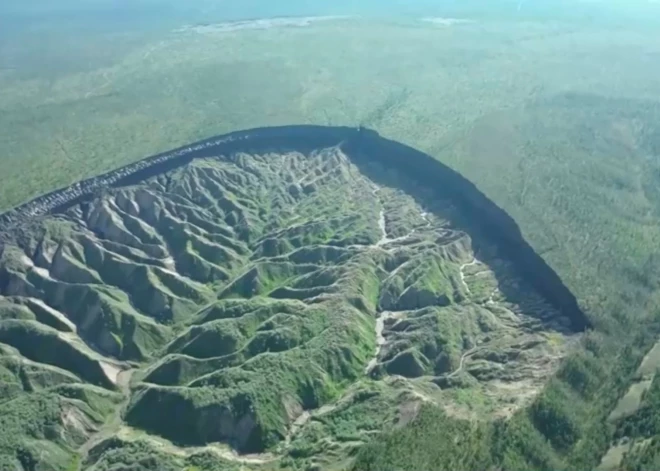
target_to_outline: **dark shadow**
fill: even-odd
[[[379,137],[368,136],[358,140],[351,140],[342,146],[345,153],[365,176],[379,185],[400,190],[412,197],[424,210],[450,222],[452,230],[463,232],[470,237],[477,258],[492,270],[498,282],[498,288],[508,301],[519,303],[526,286],[537,291],[547,302],[570,321],[569,331],[582,331],[590,327],[590,321],[580,309],[575,298],[563,284],[560,278],[531,247],[524,239],[513,219],[484,195],[471,183],[459,174],[428,155],[396,142]],[[518,279],[519,287],[514,287],[510,282],[512,268]],[[538,318],[535,312],[525,313],[545,323],[553,318]],[[512,267],[501,265],[503,260],[512,263]]]
[[[151,157],[109,173],[82,181],[63,189],[54,191],[0,215],[0,231],[6,231],[27,224],[44,215],[61,212],[77,204],[91,199],[110,188],[134,184],[184,165],[197,158],[225,155],[235,152],[294,151],[302,152],[338,145],[367,176],[388,186],[397,186],[418,200],[422,206],[433,209],[432,201],[435,197],[453,202],[457,209],[451,221],[457,229],[462,230],[471,236],[481,259],[488,264],[491,253],[479,248],[494,245],[501,256],[512,262],[521,278],[531,285],[554,307],[570,320],[573,330],[580,331],[590,327],[591,323],[579,307],[575,297],[563,283],[559,277],[524,239],[518,226],[512,218],[476,188],[473,184],[456,172],[429,155],[397,142],[383,138],[377,132],[362,128],[307,126],[285,126],[242,131],[212,138]],[[373,171],[373,162],[395,170],[409,182],[407,188],[401,188],[401,183],[382,182],[382,174]]]

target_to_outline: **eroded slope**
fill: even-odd
[[[535,396],[577,337],[573,323],[535,289],[487,234],[465,228],[458,205],[374,160],[357,164],[338,146],[310,152],[236,152],[204,158],[136,185],[107,191],[56,216],[49,216],[14,232],[2,252],[0,315],[0,371],[7,380],[0,415],[17,437],[29,437],[24,446],[9,438],[0,448],[7,469],[42,461],[57,469],[108,469],[116,462],[139,462],[145,453],[163,469],[219,463],[270,467],[302,462],[323,466],[344,464],[352,452],[384,428],[412,420],[422,402],[435,403],[457,417],[508,416]],[[35,430],[23,428],[15,401],[46,409],[48,420]],[[39,449],[45,443],[53,453],[45,455]]]

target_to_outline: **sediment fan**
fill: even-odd
[[[0,411],[13,425],[18,447],[38,461],[43,446],[64,461],[80,456],[82,468],[108,462],[140,446],[181,466],[200,454],[256,466],[296,457],[303,444],[333,442],[313,456],[322,465],[345,459],[374,433],[398,421],[412,420],[419,402],[439,403],[451,413],[463,413],[451,392],[468,386],[490,403],[496,415],[508,415],[534,397],[589,322],[555,272],[527,245],[514,221],[467,180],[428,155],[364,129],[303,126],[248,130],[208,139],[50,193],[0,216],[0,373],[4,374],[6,396],[47,417],[48,431],[21,444],[20,412],[3,402]],[[369,410],[369,428],[354,431],[354,440],[346,440],[337,424],[347,414],[366,414]],[[0,468],[15,458],[0,454]]]

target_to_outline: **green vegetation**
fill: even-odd
[[[44,389],[78,402],[74,419],[80,441],[69,447],[82,469],[181,467],[196,451],[220,454],[230,462],[242,463],[237,453],[256,455],[249,464],[275,463],[283,467],[348,466],[357,451],[390,426],[415,421],[422,401],[455,406],[454,415],[477,412],[487,417],[522,407],[527,399],[512,404],[510,388],[529,396],[543,385],[537,379],[556,370],[570,343],[570,323],[527,285],[483,234],[468,235],[458,228],[450,203],[429,191],[413,196],[401,190],[415,184],[400,173],[384,169],[377,160],[360,168],[340,148],[335,147],[304,153],[239,154],[228,158],[203,158],[136,186],[116,189],[43,223],[49,229],[57,218],[67,220],[71,231],[32,230],[27,238],[21,230],[7,233],[7,247],[0,261],[2,272],[10,281],[1,305],[0,341],[9,356],[37,366],[22,369],[7,360],[6,374],[20,378],[6,392],[21,399],[23,392]],[[108,407],[82,389],[92,383],[124,398]],[[94,404],[105,415],[86,420],[84,404]],[[487,263],[476,259],[471,238],[478,238]],[[202,265],[213,266],[224,276],[203,278]],[[37,367],[50,372],[46,378],[36,377]],[[250,190],[250,181],[260,181],[259,191]],[[147,451],[154,446],[164,447],[153,456]],[[314,184],[313,191],[292,191]],[[55,466],[48,457],[36,461]]]
[[[415,420],[408,426],[389,433],[376,442],[363,448],[359,453],[353,468],[357,470],[403,470],[427,469],[442,470],[471,469],[489,469],[493,463],[488,445],[491,432],[488,427],[466,421],[451,420],[438,408],[430,406],[423,406]],[[409,450],[410,454],[401,454],[401,450]]]
[[[558,6],[554,21],[540,21],[523,6],[521,16],[535,21],[514,22],[490,9],[467,22],[349,19],[267,27],[185,26],[180,10],[141,28],[129,26],[82,27],[80,19],[67,19],[67,25],[18,22],[0,33],[0,208],[7,209],[36,195],[196,139],[242,128],[297,123],[364,125],[424,151],[456,169],[516,219],[525,237],[575,294],[595,329],[578,340],[557,312],[524,283],[483,235],[469,234],[475,242],[463,243],[442,233],[458,221],[449,201],[416,200],[400,191],[407,184],[382,168],[364,176],[330,149],[315,156],[239,156],[237,165],[210,158],[161,179],[99,197],[84,210],[34,223],[0,253],[0,469],[207,469],[241,467],[392,469],[594,469],[609,449],[618,450],[611,469],[655,469],[658,465],[657,347],[659,327],[660,275],[657,252],[660,241],[659,85],[654,77],[660,42],[657,30],[597,18],[587,24]],[[236,450],[271,453],[248,463],[207,450],[192,453],[161,451],[150,439],[125,440],[129,424],[175,446],[223,441]],[[384,213],[386,238],[404,240],[381,245],[380,208]],[[163,402],[180,415],[160,413]]]
[[[74,386],[65,386],[37,392],[28,390],[12,399],[0,402],[0,425],[3,432],[0,438],[0,468],[5,469],[34,469],[42,463],[48,463],[49,469],[65,471],[72,469],[70,465],[78,460],[76,450],[87,438],[87,434],[102,422],[107,415],[114,408],[117,397],[86,386],[84,390]]]

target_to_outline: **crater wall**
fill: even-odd
[[[246,152],[296,150],[301,151],[339,145],[353,158],[364,163],[370,160],[377,160],[406,174],[441,196],[451,198],[467,216],[466,223],[486,234],[508,255],[522,275],[529,280],[556,307],[572,320],[574,328],[581,330],[590,327],[589,319],[581,310],[575,297],[564,284],[559,276],[525,240],[517,224],[506,212],[489,199],[472,183],[458,173],[427,154],[400,143],[381,137],[376,131],[360,128],[301,125],[252,129],[214,137],[147,158],[135,163],[46,194],[0,215],[0,231],[5,232],[41,216],[59,212],[111,188],[131,185],[187,164],[194,159],[242,151]],[[4,249],[0,242],[0,255]]]

